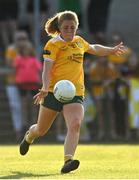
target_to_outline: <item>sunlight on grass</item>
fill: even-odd
[[[139,145],[79,145],[76,153],[75,158],[79,159],[81,162],[80,168],[77,170],[68,174],[61,175],[60,170],[63,164],[63,145],[32,145],[29,152],[26,156],[21,156],[19,153],[18,146],[0,146],[0,155],[1,153],[0,162],[0,178],[7,179],[29,179],[34,178],[38,179],[42,178],[47,179],[89,179],[103,179],[101,178],[110,179],[139,179]]]

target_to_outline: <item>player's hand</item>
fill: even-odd
[[[34,104],[38,105],[39,104],[43,103],[44,98],[47,96],[48,92],[42,90],[38,90],[40,91],[33,97],[34,101]]]
[[[114,47],[113,48],[113,53],[117,55],[118,56],[122,55],[123,54],[127,51],[124,45],[123,46],[123,42],[120,43]]]

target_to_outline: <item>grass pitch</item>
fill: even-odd
[[[44,179],[139,179],[139,145],[78,145],[75,157],[81,161],[79,169],[73,172],[66,174],[61,175],[60,172],[61,167],[63,164],[63,145],[32,145],[29,152],[26,156],[21,156],[19,153],[19,147],[15,145],[11,145],[7,146],[3,145],[4,146],[0,146],[0,179],[33,179],[31,178],[39,179],[43,178]]]

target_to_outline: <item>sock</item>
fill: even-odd
[[[35,125],[32,125],[26,133],[25,138],[26,140],[29,144],[33,143],[34,140],[37,136],[38,138],[37,133],[37,127],[36,129],[37,125],[38,124],[33,124]]]
[[[65,162],[73,158],[73,155],[67,154],[69,155],[65,155],[64,158],[64,162]]]
[[[31,144],[33,143],[34,139],[35,138],[30,137],[30,133],[29,130],[26,134],[25,138],[28,143]]]

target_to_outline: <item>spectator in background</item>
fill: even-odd
[[[5,56],[6,60],[6,65],[11,69],[13,73],[9,74],[7,77],[7,81],[6,90],[9,103],[10,107],[13,124],[13,125],[15,132],[17,141],[18,139],[19,141],[22,131],[22,124],[21,107],[21,103],[19,93],[16,85],[15,78],[15,66],[14,68],[15,59],[18,54],[19,48],[21,48],[23,47],[25,43],[29,41],[28,39],[28,35],[23,31],[19,31],[15,33],[14,38],[14,42],[7,47]]]
[[[119,56],[112,55],[112,54],[108,56],[108,60],[114,64],[117,69],[121,74],[121,75],[125,77],[125,76],[129,74],[131,70],[135,68],[133,67],[136,67],[137,63],[138,59],[137,61],[137,56],[133,50],[129,47],[125,46],[126,47],[126,51],[125,54],[123,54]],[[124,38],[118,33],[113,33],[111,37],[110,44],[110,45],[114,45],[120,42],[123,42],[124,40]]]
[[[3,49],[7,49],[6,48],[11,42],[13,42],[15,32],[17,29],[17,22],[18,4],[17,0],[0,0],[0,28],[1,44],[2,42],[1,47],[2,45]]]
[[[87,141],[91,141],[93,139],[94,141],[96,134],[96,128],[95,124],[96,116],[96,107],[92,97],[89,91],[86,89],[85,93],[84,104],[85,113],[84,115],[84,119],[82,123],[81,128],[80,140]]]
[[[42,63],[36,58],[34,49],[31,43],[30,42],[26,42],[22,48],[19,48],[18,55],[15,59],[15,71],[16,83],[18,87],[19,92],[21,96],[22,108],[23,126],[25,131],[27,130],[32,123],[34,123],[37,117],[36,116],[37,111],[38,107],[34,106],[33,105],[33,97],[38,91],[39,86],[40,88],[40,73],[42,69]]]
[[[134,70],[135,71],[133,71],[131,76],[129,76],[129,101],[128,105],[129,113],[129,126],[130,132],[129,137],[133,140],[138,140],[139,138],[139,63],[138,63]]]
[[[111,1],[112,0],[90,0],[88,4],[87,11],[87,15],[88,27],[92,37],[94,37],[94,41],[95,39],[96,43],[100,43],[104,44],[105,42],[105,34],[107,26],[107,22],[109,13],[109,9]]]
[[[113,116],[113,110],[112,106],[113,98],[113,91],[112,84],[115,79],[118,75],[118,73],[114,67],[115,66],[112,66],[106,58],[107,57],[99,57],[99,59],[96,59],[95,63],[93,62],[91,67],[90,68],[90,79],[92,86],[92,94],[96,108],[97,114],[98,134],[97,139],[100,140],[101,140],[108,137],[109,138],[115,139],[116,137],[115,122]],[[108,125],[107,129],[106,130],[106,125]],[[109,134],[107,133],[108,131],[109,133]]]
[[[126,46],[126,51],[124,55],[116,56],[112,55],[112,54],[108,56],[108,60],[112,63],[120,74],[120,76],[115,80],[114,87],[114,110],[115,114],[116,130],[119,137],[120,138],[126,138],[126,140],[129,136],[128,119],[128,93],[129,89],[128,84],[128,78],[136,66],[137,64],[137,57],[134,51],[130,48]],[[123,37],[118,33],[113,33],[111,39],[111,45],[114,45],[119,42],[123,41]]]
[[[117,77],[114,83],[114,104],[113,102],[114,108],[114,113],[116,129],[117,134],[119,139],[127,139],[129,137],[128,120],[128,91],[129,91],[127,79],[125,79],[121,76],[120,75],[118,79]]]

